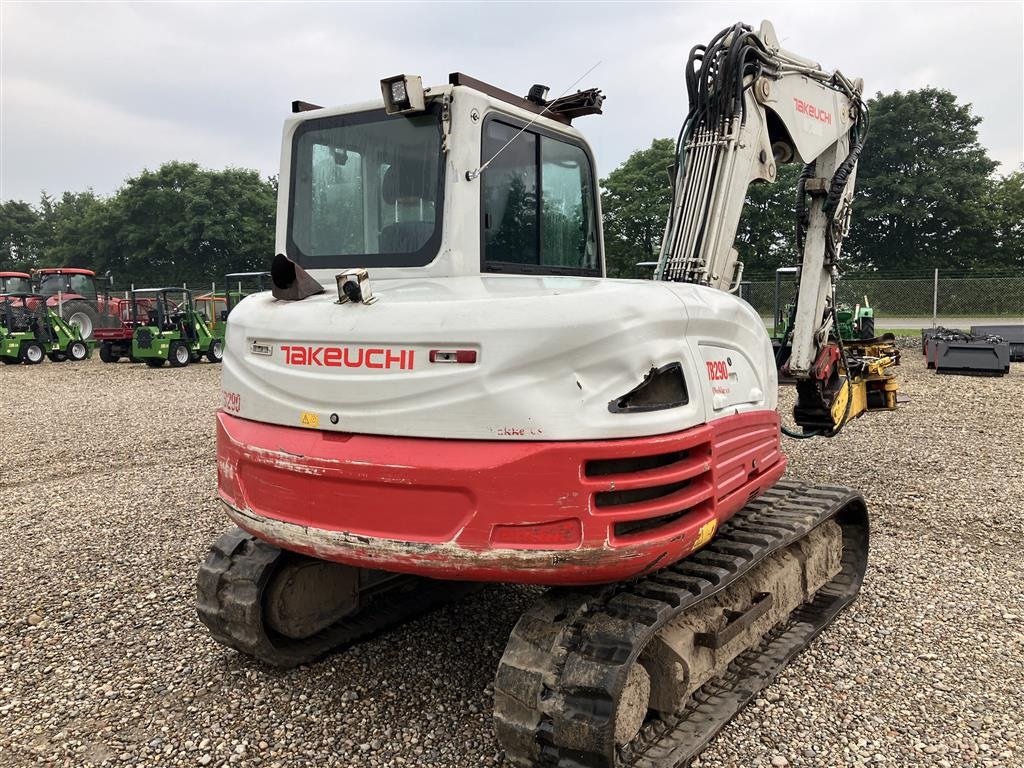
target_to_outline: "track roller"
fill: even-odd
[[[200,568],[197,581],[199,617],[217,641],[273,666],[287,668],[307,663],[363,638],[465,595],[479,586],[471,583],[449,582],[362,569],[291,553],[261,540],[237,527],[220,536]]]

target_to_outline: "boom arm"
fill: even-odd
[[[722,31],[707,45],[692,49],[686,75],[690,107],[678,141],[672,201],[655,278],[698,283],[734,292],[741,282],[743,267],[733,246],[748,187],[755,180],[775,181],[778,163],[801,162],[804,166],[797,199],[797,248],[801,266],[790,370],[797,379],[809,379],[832,322],[831,300],[835,261],[848,228],[856,165],[866,132],[866,110],[860,98],[862,82],[852,82],[839,72],[827,73],[817,64],[782,50],[770,22],[764,21],[757,33],[741,23]]]

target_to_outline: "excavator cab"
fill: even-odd
[[[571,119],[555,102],[530,101],[455,72],[447,86],[427,89],[419,109],[363,108],[356,111],[304,110],[285,127],[289,146],[287,203],[283,250],[289,259],[325,282],[334,276],[326,271],[361,267],[382,278],[404,275],[447,276],[487,273],[602,276],[603,266],[598,189],[593,155],[582,135],[571,126]],[[590,113],[600,112],[601,96],[592,91]]]

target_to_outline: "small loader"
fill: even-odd
[[[222,332],[214,332],[204,317],[195,310],[191,291],[185,288],[138,289],[132,292],[133,331],[130,358],[155,368],[169,362],[172,367],[183,367],[205,356],[210,362],[219,363],[223,356],[224,337]],[[140,316],[144,310],[147,316]]]
[[[53,362],[86,360],[91,354],[91,344],[83,339],[79,327],[67,322],[54,310],[46,306],[43,295],[31,293],[0,294],[0,361],[6,364],[37,364],[47,357]]]

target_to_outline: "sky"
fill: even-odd
[[[270,176],[278,171],[281,125],[295,98],[327,106],[380,98],[379,79],[399,73],[420,74],[425,85],[447,83],[448,72],[461,71],[521,95],[534,83],[545,83],[557,95],[597,62],[601,63],[578,87],[600,87],[606,95],[604,114],[574,121],[592,144],[602,176],[655,138],[675,136],[687,109],[682,73],[689,49],[738,20],[755,25],[771,18],[784,48],[864,80],[867,94],[932,86],[949,89],[984,118],[978,136],[1004,174],[1024,166],[1024,2],[650,3],[633,2],[535,3],[377,3],[23,2],[0,0],[0,199],[38,200],[42,189],[53,195],[90,188],[102,196],[115,192],[127,178],[171,160],[195,161],[207,168],[250,167]]]

